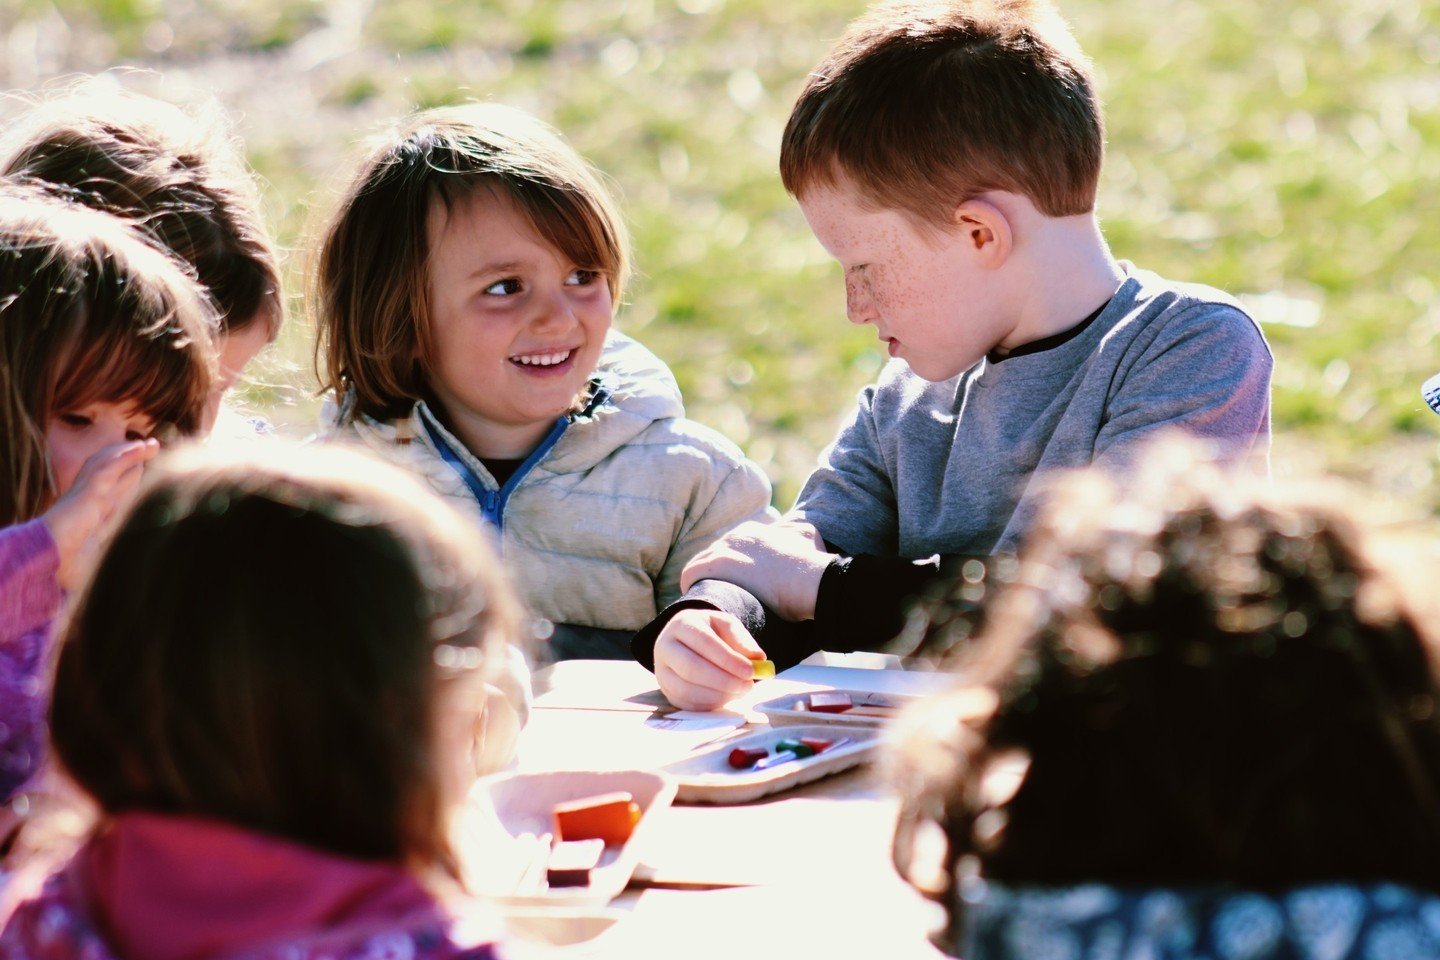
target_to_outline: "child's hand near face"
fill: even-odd
[[[681,588],[686,591],[698,580],[717,579],[742,587],[783,618],[795,622],[813,619],[820,580],[835,555],[827,552],[822,539],[813,525],[804,521],[788,521],[776,524],[748,523],[739,525],[724,537],[692,558],[682,573]]]
[[[105,531],[112,520],[134,496],[143,473],[144,465],[160,451],[159,441],[152,438],[114,444],[103,448],[87,459],[70,487],[41,518],[55,540],[60,560],[58,578],[62,589],[73,590],[78,575],[98,551]]]
[[[661,690],[670,702],[682,710],[713,710],[748,691],[753,683],[755,661],[764,659],[764,654],[744,626],[732,615],[709,609],[687,609],[679,612],[668,622],[656,640],[654,648],[654,671]]]

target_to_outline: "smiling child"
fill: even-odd
[[[503,558],[530,610],[557,626],[548,655],[627,658],[629,635],[680,595],[680,571],[694,554],[742,521],[771,519],[769,481],[731,442],[686,418],[674,377],[652,353],[611,329],[628,270],[624,224],[594,171],[549,128],[520,111],[492,105],[469,105],[419,112],[380,140],[362,164],[321,242],[314,300],[320,331],[317,365],[337,404],[327,415],[332,436],[355,439],[423,476],[465,513],[498,534]]]

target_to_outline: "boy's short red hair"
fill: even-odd
[[[878,5],[856,21],[809,77],[792,111],[781,145],[780,169],[785,188],[798,197],[815,185],[831,185],[842,177],[855,185],[866,199],[880,207],[907,210],[926,222],[945,223],[958,203],[991,189],[1023,194],[1048,216],[1079,215],[1093,210],[1105,139],[1102,119],[1087,60],[1057,10],[1046,0],[962,0],[948,4],[897,0]]]

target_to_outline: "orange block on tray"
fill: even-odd
[[[600,839],[607,845],[621,845],[629,838],[642,812],[629,792],[615,792],[556,804],[552,809],[554,829],[557,838],[564,841]]]

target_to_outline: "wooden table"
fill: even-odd
[[[631,887],[610,906],[621,918],[604,933],[561,954],[596,958],[721,957],[737,959],[829,957],[940,958],[926,938],[939,912],[899,879],[889,857],[897,806],[866,766],[750,804],[730,806],[676,806],[660,812],[643,850]],[[577,769],[653,769],[666,759],[679,760],[700,744],[730,734],[731,730],[664,730],[654,724],[663,705],[651,674],[637,664],[608,661],[566,661],[536,675],[537,704],[518,749],[520,771]]]

